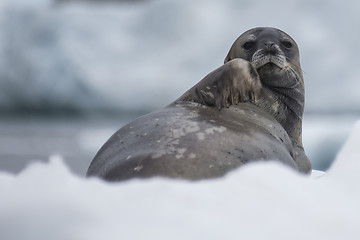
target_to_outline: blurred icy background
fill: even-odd
[[[221,1],[159,0],[128,1],[64,0],[0,0],[0,170],[18,173],[29,163],[35,161],[47,161],[50,154],[60,154],[74,172],[83,175],[94,154],[111,134],[127,122],[139,115],[164,107],[222,63],[233,41],[245,30],[258,26],[270,26],[279,28],[290,34],[299,44],[306,87],[306,111],[303,130],[305,149],[315,169],[326,170],[350,132],[360,111],[360,100],[358,75],[360,31],[358,31],[360,22],[359,5],[358,1],[344,1],[228,0]]]
[[[360,213],[359,168],[360,122],[354,130],[354,124],[360,114],[360,101],[358,76],[360,31],[359,1],[247,0],[200,1],[180,0],[0,0],[0,193],[0,239],[232,239],[241,237],[247,239],[355,239],[360,233],[358,226]],[[166,179],[138,180],[117,184],[108,184],[99,180],[82,178],[96,151],[116,130],[139,115],[164,107],[222,63],[233,41],[244,31],[255,26],[272,26],[287,31],[299,44],[306,85],[306,112],[304,118],[303,134],[305,149],[315,169],[326,170],[328,174],[318,179],[301,176],[289,169],[274,163],[260,163],[244,167],[223,178],[195,183]],[[351,138],[337,154],[351,132]]]

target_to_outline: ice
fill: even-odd
[[[195,182],[162,178],[157,178],[142,180],[134,180],[118,183],[107,183],[95,178],[85,179],[71,174],[63,163],[60,156],[52,156],[49,164],[39,163],[33,164],[18,175],[0,173],[0,233],[1,239],[152,239],[305,239],[353,239],[360,234],[358,226],[360,219],[360,190],[357,185],[360,179],[359,168],[360,121],[358,122],[347,142],[338,155],[336,161],[327,174],[315,170],[312,177],[301,175],[278,163],[254,163],[234,171],[222,178]]]
[[[296,39],[299,44],[306,85],[306,111],[344,111],[359,110],[360,96],[357,91],[359,87],[357,68],[359,64],[356,48],[360,36],[360,32],[356,31],[360,16],[356,10],[360,2],[353,0],[344,4],[334,1],[305,3],[300,0],[290,2],[284,0],[268,1],[264,0],[255,2],[231,0],[222,1],[158,0],[99,5],[86,3],[79,1],[75,4],[54,4],[54,0],[2,0],[0,4],[0,108],[53,109],[72,109],[83,111],[106,109],[120,111],[144,109],[153,110],[167,105],[221,64],[234,40],[247,29],[258,26],[273,26],[284,30]]]
[[[311,162],[313,169],[317,169],[324,170],[328,169],[346,140],[349,136],[356,123],[356,122],[359,117],[355,115],[338,115],[326,114],[324,115],[305,115],[303,121],[303,142],[305,151]]]

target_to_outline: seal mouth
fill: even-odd
[[[278,65],[273,62],[270,61],[258,67],[257,70],[261,68],[275,68],[281,69],[285,68]]]
[[[261,77],[262,81],[264,81],[267,77],[265,76],[272,76],[276,73],[277,74],[285,68],[282,68],[272,62],[269,62],[262,65],[257,68],[256,69],[256,70]]]
[[[264,49],[258,49],[254,54],[251,62],[255,69],[258,69],[263,66],[268,64],[275,65],[280,68],[283,69],[286,65],[286,59],[284,55],[280,49],[274,53],[265,51]]]

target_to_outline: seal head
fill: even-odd
[[[303,76],[300,64],[299,51],[297,44],[287,33],[275,28],[259,27],[247,31],[240,36],[233,44],[224,62],[226,63],[234,59],[240,58],[249,61],[256,70],[259,75],[262,86],[260,97],[255,103],[256,105],[273,115],[288,133],[294,145],[294,148],[299,150],[294,152],[295,155],[301,155],[298,160],[303,169],[311,169],[310,163],[305,154],[299,154],[303,152],[302,137],[302,118],[304,110],[304,97],[305,93]]]

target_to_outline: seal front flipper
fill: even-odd
[[[250,62],[238,58],[227,62],[207,75],[198,83],[174,102],[185,101],[190,101],[195,102],[209,106],[214,106],[221,110],[222,108],[242,102],[251,101],[255,101],[261,89],[261,84],[259,76],[257,72]]]

